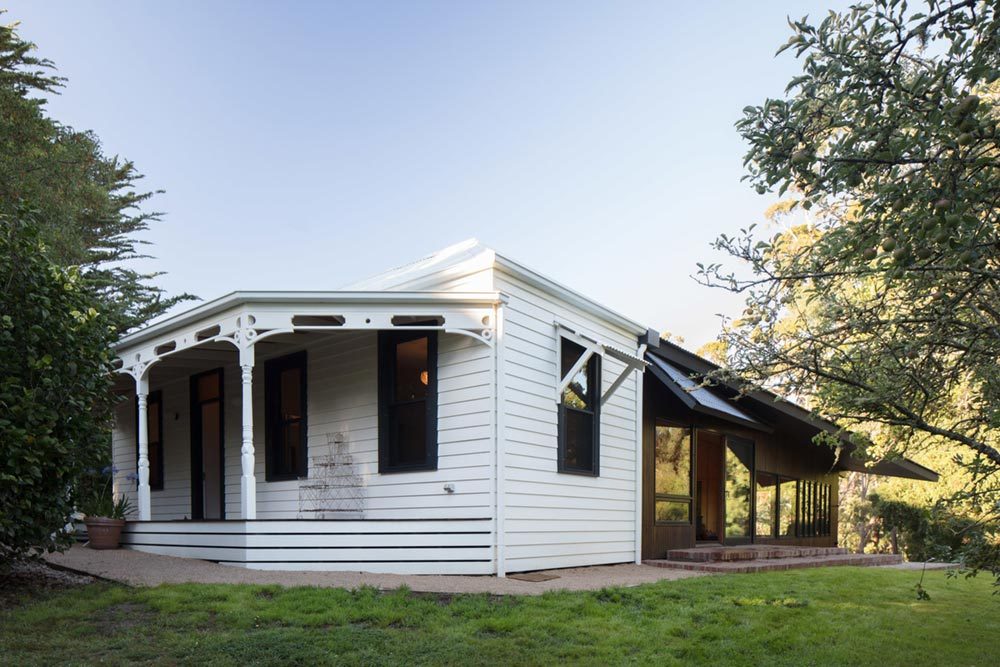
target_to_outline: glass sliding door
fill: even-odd
[[[753,478],[754,444],[750,440],[730,436],[726,438],[724,503],[725,511],[725,540],[729,543],[749,542],[752,538]]]

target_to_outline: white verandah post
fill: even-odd
[[[254,520],[256,516],[256,499],[254,470],[255,466],[255,460],[253,438],[253,406],[252,383],[254,360],[254,349],[252,344],[240,347],[240,356],[242,399],[241,460],[242,473],[241,478],[241,515],[244,520]]]
[[[137,422],[136,427],[137,431],[138,453],[137,467],[138,481],[138,513],[140,521],[149,521],[151,517],[151,498],[149,482],[148,433],[148,380],[144,375],[136,379],[137,409]]]

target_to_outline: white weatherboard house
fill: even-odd
[[[659,338],[645,327],[471,240],[337,292],[235,292],[129,334],[115,346],[122,372],[113,449],[117,491],[131,496],[138,511],[122,537],[129,548],[253,568],[374,571],[400,573],[491,574],[662,558],[667,550],[704,544],[836,545],[838,506],[835,480],[840,471],[862,469],[857,461],[811,442],[819,431],[838,432],[800,408],[763,393],[739,398],[728,387],[700,388],[690,378],[711,370],[712,364]],[[881,463],[873,472],[932,480],[936,474],[907,460]]]
[[[471,240],[337,292],[235,292],[130,334],[115,346],[132,399],[119,403],[113,441],[118,490],[133,497],[139,520],[129,522],[123,540],[130,548],[254,568],[344,570],[408,573],[497,574],[546,568],[633,561],[638,558],[637,466],[643,338],[646,328]],[[562,395],[570,382],[580,395],[565,409]],[[558,360],[575,356],[567,373]]]

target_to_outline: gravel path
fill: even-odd
[[[887,566],[895,569],[910,570],[920,570],[924,569],[929,570],[955,569],[961,566],[957,563],[937,562],[921,562],[905,562]]]
[[[383,589],[394,589],[404,585],[417,592],[514,594],[533,595],[552,590],[596,590],[611,586],[633,586],[665,580],[674,580],[706,575],[701,573],[630,564],[585,567],[548,571],[557,578],[539,582],[531,582],[482,576],[396,575],[359,572],[305,572],[256,570],[220,565],[206,561],[157,555],[124,549],[109,551],[92,550],[82,545],[75,545],[67,553],[47,555],[46,559],[56,566],[131,585],[153,586],[165,583],[183,583],[276,584],[286,586],[338,587],[352,589],[365,585]]]

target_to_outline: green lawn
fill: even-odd
[[[553,593],[539,597],[437,596],[377,591],[213,585],[173,585],[141,590],[102,584],[53,593],[0,614],[0,662],[7,664],[133,663],[140,662],[229,665],[266,664],[540,664],[588,664],[907,665],[1000,665],[1000,596],[992,595],[991,578],[950,579],[940,572],[927,573],[924,584],[932,599],[918,602],[913,588],[920,572],[873,568],[831,568],[762,574],[717,576],[588,593]]]

